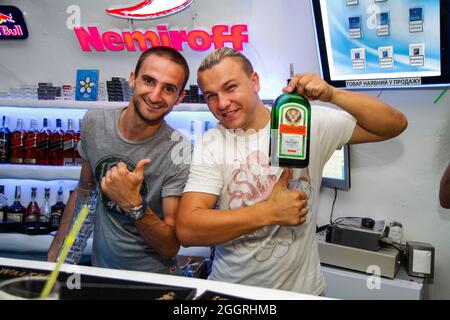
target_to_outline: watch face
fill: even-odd
[[[146,212],[147,207],[145,202],[144,200],[142,204],[140,207],[136,208],[134,208],[128,212],[126,214],[135,220],[139,220],[143,218]]]

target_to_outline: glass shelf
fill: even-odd
[[[39,180],[43,181],[62,180],[78,180],[80,176],[81,167],[55,166],[31,165],[2,164],[0,165],[0,179],[16,179]]]
[[[120,108],[126,106],[128,102],[118,102],[96,101],[83,101],[61,100],[16,100],[4,99],[0,101],[0,107],[34,108],[50,108],[48,109],[56,108],[79,109],[92,109],[115,108]],[[205,112],[209,111],[206,104],[199,104],[183,103],[179,105],[174,107],[174,111],[181,112],[189,112],[194,111],[201,112]]]

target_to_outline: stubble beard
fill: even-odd
[[[144,116],[138,107],[140,103],[138,98],[133,98],[133,104],[135,113],[137,114],[140,120],[141,120],[148,125],[156,125],[160,124],[163,120],[167,113],[162,114],[161,116],[155,119],[150,119]],[[145,102],[141,102],[141,103],[145,104]]]

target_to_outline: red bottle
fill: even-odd
[[[81,131],[82,123],[82,119],[79,119],[79,130],[75,133],[74,138],[74,161],[76,166],[81,166],[82,164],[82,159],[78,151],[78,145],[81,138]]]
[[[24,163],[27,164],[37,164],[37,136],[38,138],[37,122],[35,119],[31,119],[30,122],[30,128],[28,132],[26,133],[25,138]]]
[[[37,188],[33,187],[35,188],[32,188],[31,200],[26,210],[24,219],[25,227],[25,231],[29,233],[31,233],[38,230],[38,223],[40,216],[40,209],[36,201],[36,192]]]
[[[68,122],[68,128],[66,132],[64,134],[64,150],[63,155],[64,153],[64,161],[63,159],[64,166],[74,166],[74,143],[75,133],[73,130],[73,120],[69,119]]]
[[[14,164],[23,164],[24,158],[24,140],[26,132],[23,128],[23,119],[17,119],[17,126],[15,130],[11,133],[10,156],[10,162]]]
[[[64,136],[64,132],[61,128],[61,119],[57,119],[56,122],[56,128],[53,132],[50,139],[50,149],[49,153],[50,163],[57,166],[62,166],[64,162],[63,159],[63,148]]]
[[[43,122],[43,127],[41,131],[39,133],[37,139],[37,152],[38,164],[43,165],[48,165],[50,164],[49,155],[49,150],[50,140],[52,132],[51,131],[48,127],[48,119],[44,117]]]

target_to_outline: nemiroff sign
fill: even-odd
[[[0,5],[0,40],[20,39],[24,39],[28,38],[28,32],[23,16],[22,12],[17,7],[13,6],[8,6]]]
[[[147,30],[111,30],[101,31],[97,26],[79,27],[74,28],[79,43],[83,51],[124,51],[122,50],[134,51],[139,50],[144,51],[150,47],[157,46],[168,46],[180,51],[184,49],[183,45],[185,44],[193,50],[200,51],[207,50],[214,46],[214,48],[220,48],[230,44],[234,49],[242,51],[244,43],[248,43],[248,27],[246,24],[226,25],[218,25],[212,26],[210,30],[200,29],[193,29],[189,30],[176,28],[171,28],[165,24],[159,24],[154,28]],[[192,4],[193,0],[146,0],[138,4],[127,8],[109,9],[105,11],[112,16],[127,19],[155,19],[160,18],[177,13],[187,8]]]

